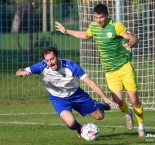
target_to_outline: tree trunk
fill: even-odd
[[[16,10],[12,24],[11,31],[13,33],[18,33],[18,29],[20,24],[20,18],[21,20],[20,15],[20,10],[18,9],[18,5],[16,9]]]

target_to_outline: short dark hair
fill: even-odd
[[[58,56],[58,50],[56,48],[52,47],[49,47],[42,50],[42,56],[44,60],[44,55],[49,53],[52,52],[53,52],[56,57]]]
[[[94,13],[101,14],[108,14],[108,7],[104,4],[99,4],[95,6],[94,9]]]

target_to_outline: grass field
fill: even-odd
[[[47,99],[29,99],[21,101],[11,101],[7,100],[3,101],[1,99],[0,106],[0,145],[138,145],[154,145],[155,141],[155,137],[151,137],[141,140],[138,139],[137,130],[137,123],[134,116],[135,124],[135,128],[132,130],[128,130],[125,125],[124,119],[124,115],[115,109],[113,109],[109,112],[105,112],[107,117],[102,121],[97,121],[91,118],[90,116],[82,117],[76,112],[74,112],[76,117],[79,122],[83,124],[89,122],[95,123],[99,127],[100,131],[100,136],[98,140],[89,142],[82,139],[77,138],[76,132],[68,129],[63,123],[54,110],[49,100]],[[147,133],[155,135],[155,111],[151,111],[145,110],[145,121],[146,129]]]
[[[135,128],[132,130],[128,130],[125,125],[125,119],[123,114],[114,109],[106,113],[106,118],[102,121],[97,121],[88,116],[84,118],[75,112],[75,115],[78,121],[83,124],[90,122],[95,123],[100,129],[100,138],[96,141],[90,142],[83,140],[77,138],[76,132],[69,130],[63,123],[54,110],[50,102],[46,97],[48,93],[44,88],[38,76],[34,75],[30,77],[21,77],[17,78],[15,75],[16,70],[20,67],[24,67],[28,66],[32,63],[29,59],[28,54],[28,35],[24,35],[20,38],[22,47],[23,49],[19,51],[17,44],[17,39],[15,35],[11,34],[3,34],[0,55],[1,53],[0,62],[1,60],[0,80],[1,84],[0,91],[1,92],[0,99],[0,145],[138,145],[155,145],[155,137],[150,137],[143,140],[138,140],[137,127],[137,123],[135,119]],[[60,54],[62,58],[72,59],[78,63],[80,62],[79,48],[80,46],[79,40],[68,36],[59,34],[55,35],[51,33],[40,34],[39,49],[35,49],[36,58],[35,62],[39,59],[41,48],[45,47],[47,42],[51,45],[56,45],[60,50]],[[139,94],[142,96],[141,101],[148,103],[148,108],[154,108],[155,104],[149,105],[154,102],[154,90],[155,86],[154,73],[154,60],[144,60],[144,58],[135,57],[135,67],[137,71],[138,79],[140,90]],[[153,111],[145,110],[145,124],[147,133],[151,134],[155,136],[155,110]],[[101,78],[96,81],[100,84],[106,84],[103,81],[103,74],[98,72],[92,74],[91,71],[100,69],[98,65],[91,65],[87,64],[85,68],[90,74],[92,78]],[[102,86],[106,93],[110,90],[106,90],[107,86]],[[5,43],[10,39],[12,43]],[[91,96],[95,96],[94,94],[90,92]]]

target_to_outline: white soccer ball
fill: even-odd
[[[81,129],[81,134],[82,138],[83,138],[88,141],[92,141],[97,139],[99,136],[99,129],[95,124],[91,123],[86,123],[88,124],[83,125]]]

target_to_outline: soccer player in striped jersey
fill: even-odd
[[[79,31],[66,29],[61,23],[55,22],[57,30],[62,32],[62,33],[70,35],[80,39],[85,39],[85,40],[93,38],[96,42],[100,53],[101,61],[107,82],[109,88],[112,94],[114,101],[119,104],[118,109],[126,114],[126,123],[128,128],[131,129],[135,126],[134,125],[132,111],[128,106],[124,98],[123,99],[123,94],[122,90],[125,88],[129,97],[136,117],[138,122],[138,129],[139,137],[145,137],[146,135],[143,120],[144,122],[143,110],[143,106],[139,99],[137,91],[137,84],[135,80],[135,75],[134,70],[131,63],[132,57],[132,53],[131,49],[138,44],[138,38],[134,34],[127,30],[127,29],[123,23],[119,22],[108,17],[108,9],[106,5],[102,4],[99,4],[94,7],[94,21],[90,23],[89,28],[85,31]]]
[[[42,53],[42,56],[44,60],[33,65],[25,68],[21,68],[17,70],[16,75],[17,76],[28,76],[32,74],[38,74],[40,77],[42,81],[44,86],[50,94],[49,95],[51,101],[55,109],[60,116],[61,118],[70,129],[78,131],[77,132],[79,137],[81,137],[80,134],[81,127],[82,125],[78,122],[76,120],[72,112],[72,108],[78,112],[83,116],[90,115],[94,118],[98,120],[102,120],[104,117],[104,110],[109,110],[111,109],[110,105],[118,108],[118,104],[110,100],[101,89],[85,72],[79,65],[74,62],[70,60],[62,59],[59,58],[57,49],[53,48],[54,47],[50,47],[45,49],[44,49]],[[105,101],[102,103],[96,101],[91,98],[88,93],[87,93],[82,89],[81,89],[76,80],[76,77],[82,80],[95,92]]]

